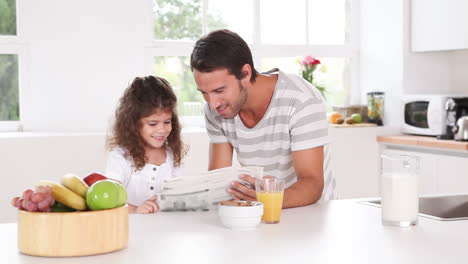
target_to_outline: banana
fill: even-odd
[[[64,175],[61,179],[61,184],[82,197],[85,198],[86,196],[87,191],[89,187],[88,186],[82,179],[75,175],[70,173]]]
[[[38,185],[42,185],[44,186],[48,185],[51,186],[52,192],[53,199],[71,208],[78,210],[86,210],[87,208],[85,199],[62,185],[53,181],[44,180],[40,181]]]

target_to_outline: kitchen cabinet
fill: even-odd
[[[439,193],[468,193],[468,157],[462,157],[444,156],[440,157],[437,163],[437,172],[438,178],[437,189]]]
[[[375,138],[380,136],[397,134],[397,130],[387,127],[381,126],[379,127],[359,127],[345,128],[329,127],[329,133],[331,140],[331,166],[336,182],[336,190],[340,199],[358,198],[367,197],[375,197],[379,196],[379,177],[377,177],[379,171],[378,167],[379,161],[379,145]]]
[[[468,23],[468,1],[464,0],[412,0],[411,7],[411,45],[412,51],[418,52],[425,51],[438,51],[447,50],[468,49]]]
[[[449,151],[432,148],[418,147],[406,145],[382,144],[381,151],[382,154],[393,154],[410,155],[418,157],[420,161],[419,187],[420,195],[443,194],[457,194],[468,193],[468,151]]]

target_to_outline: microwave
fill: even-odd
[[[462,98],[466,98],[468,95],[403,95],[403,119],[402,132],[408,134],[424,135],[433,136],[438,136],[446,134],[447,130],[447,108],[446,104],[449,99]]]

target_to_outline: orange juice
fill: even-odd
[[[257,201],[262,202],[264,205],[264,213],[262,219],[263,222],[268,223],[279,223],[280,219],[283,200],[283,191],[271,192],[267,192],[261,191],[263,192],[258,192],[256,193],[257,197]]]

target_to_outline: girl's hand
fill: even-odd
[[[159,208],[155,201],[156,201],[156,197],[154,196],[152,197],[136,208],[135,213],[140,214],[156,213],[159,209]]]

